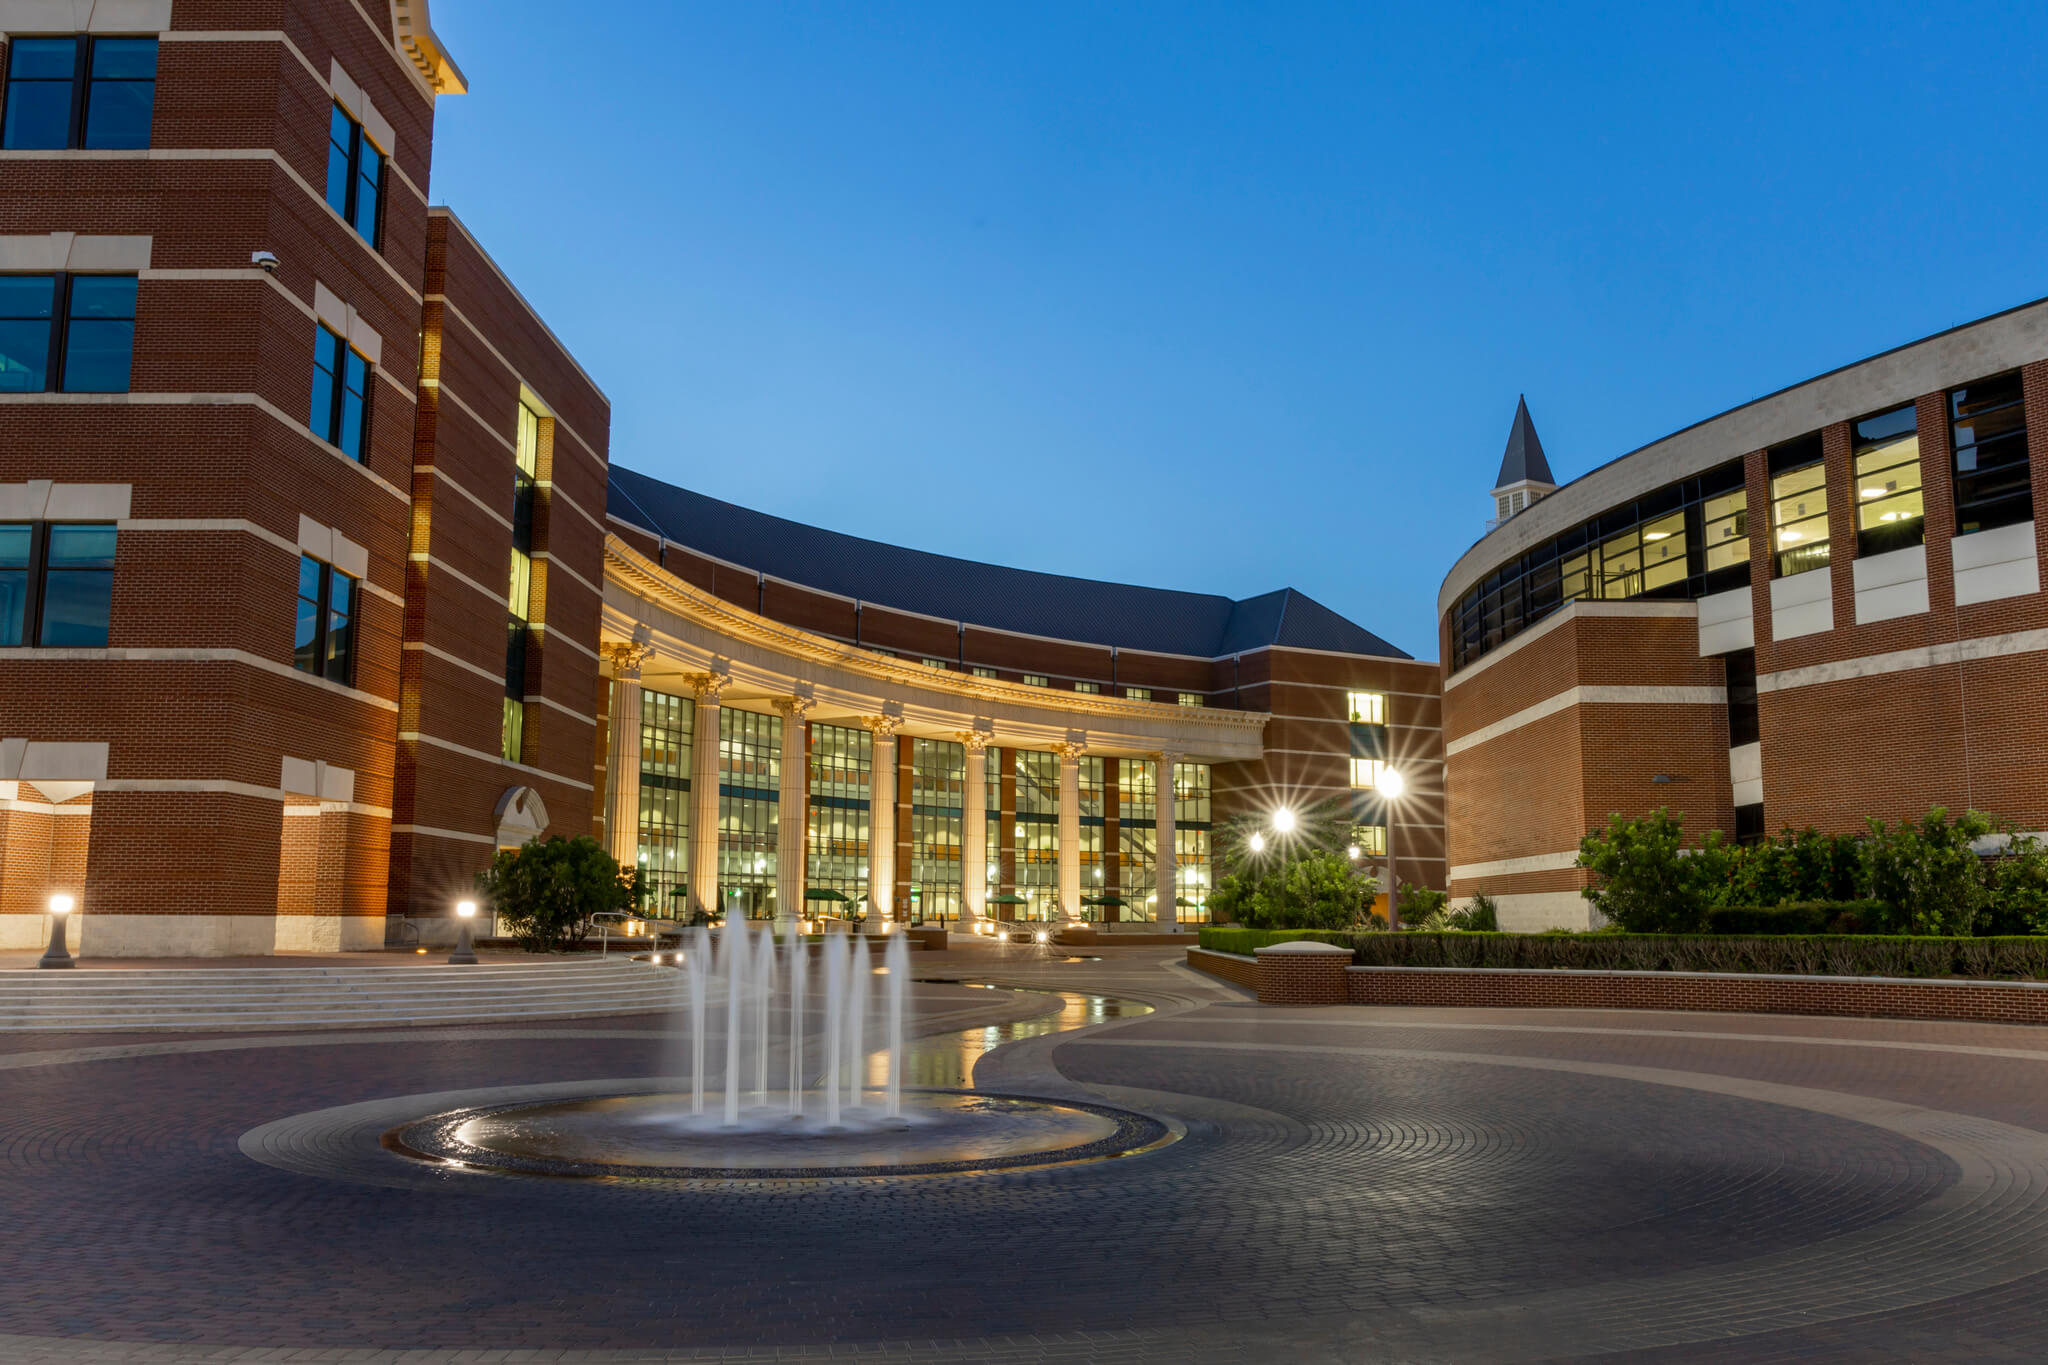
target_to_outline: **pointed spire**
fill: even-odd
[[[1525,396],[1518,396],[1518,404],[1495,486],[1499,489],[1527,482],[1555,487],[1555,482],[1526,404]]]

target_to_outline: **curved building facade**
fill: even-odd
[[[2038,507],[2048,506],[2048,468],[2031,451],[2048,439],[2048,300],[2013,309],[1809,380],[1663,438],[1551,491],[1547,466],[1513,487],[1536,490],[1534,501],[1496,500],[1503,519],[1458,559],[1439,590],[1450,889],[1455,899],[1486,893],[1500,903],[1504,928],[1585,927],[1588,913],[1575,863],[1579,838],[1613,812],[1636,814],[1661,806],[1686,812],[1689,830],[1747,838],[1790,826],[1859,831],[1868,817],[1896,820],[1939,805],[1985,809],[2030,831],[2048,827],[2048,768],[2041,716],[2048,713],[2048,598],[2042,594]]]
[[[887,908],[897,919],[1081,919],[1169,927],[1207,921],[1216,827],[1235,816],[1335,804],[1352,823],[1362,858],[1385,855],[1387,811],[1370,786],[1380,762],[1397,761],[1416,788],[1395,810],[1394,851],[1405,881],[1442,886],[1442,791],[1434,664],[1421,663],[1292,589],[1246,600],[1101,582],[954,559],[783,521],[618,469],[612,470],[603,648],[611,675],[598,775],[602,831],[617,856],[643,865],[666,902],[763,914],[824,893]]]

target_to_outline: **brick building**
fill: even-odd
[[[978,567],[794,528],[608,469],[608,401],[450,211],[427,204],[436,101],[465,87],[421,0],[0,0],[0,948],[41,942],[51,893],[78,897],[74,939],[94,955],[235,954],[377,946],[394,916],[440,919],[496,848],[542,833],[598,832],[649,870],[670,903],[784,908],[808,891],[890,884],[898,911],[1152,918],[1169,869],[1182,916],[1201,914],[1209,824],[1231,813],[1336,801],[1369,832],[1385,818],[1358,784],[1387,753],[1411,776],[1395,839],[1405,879],[1443,884],[1436,666],[1417,663],[1296,592],[1239,602]],[[791,560],[786,544],[873,550],[859,562]],[[1156,799],[1162,754],[1183,802]],[[716,715],[719,744],[691,745]]]
[[[1860,831],[1867,816],[1896,821],[1938,805],[1986,810],[2026,830],[2048,829],[2048,599],[2042,593],[2037,505],[2048,505],[2048,462],[2029,458],[2035,432],[2048,433],[2048,300],[1992,316],[1815,378],[1682,430],[1557,488],[1524,409],[1497,482],[1495,527],[1457,560],[1440,591],[1451,894],[1494,896],[1506,927],[1585,926],[1577,841],[1612,812],[1685,811],[1688,831],[1751,838],[1782,828]]]

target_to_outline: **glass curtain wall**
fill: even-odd
[[[865,729],[818,724],[810,729],[807,890],[830,890],[846,897],[845,902],[822,900],[805,904],[805,917],[857,917],[868,891],[873,750],[871,733]],[[883,905],[876,907],[878,914],[888,909]]]
[[[1181,763],[1173,765],[1178,893],[1176,897],[1177,917],[1183,923],[1209,923],[1207,904],[1213,882],[1211,770],[1207,764]]]
[[[917,738],[912,741],[910,887],[913,920],[954,921],[960,919],[963,884],[961,858],[965,776],[965,747],[955,742]]]
[[[1083,904],[1062,907],[1069,918],[1093,919],[1101,907],[1084,903],[1110,893],[1110,881],[1106,875],[1107,783],[1112,780],[1114,760],[1084,755],[1079,761],[1079,843],[1080,893]]]
[[[1156,919],[1157,866],[1155,849],[1157,830],[1156,761],[1127,758],[1117,760],[1117,794],[1118,828],[1117,854],[1120,888],[1117,894],[1126,905],[1102,907],[1101,919],[1107,923]]]
[[[1011,894],[1023,898],[1024,904],[1000,906],[998,918],[1040,921],[1057,918],[1059,839],[1059,755],[1018,749],[1014,753],[1015,810],[1011,815],[1014,827],[1016,855],[1016,884]]]
[[[1747,585],[1749,576],[1744,469],[1739,459],[1615,508],[1506,563],[1460,598],[1451,614],[1452,667],[1463,668],[1574,600],[1646,597],[1693,598]]]
[[[776,912],[777,844],[782,717],[720,707],[719,885],[721,910],[755,919],[772,918]]]
[[[653,691],[643,691],[639,785],[638,863],[648,892],[645,907],[651,914],[672,916],[686,911],[689,859],[690,781],[694,700]]]

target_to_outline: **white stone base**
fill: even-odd
[[[78,916],[84,954],[97,957],[171,957],[268,956],[275,950],[277,931],[274,915],[96,915],[88,913]]]
[[[51,930],[48,914],[0,914],[0,951],[33,949],[39,951],[48,947]],[[67,928],[67,945],[74,954],[80,950],[81,917],[75,915],[70,918]]]
[[[275,918],[274,952],[347,952],[380,949],[384,946],[385,920],[383,915],[369,916],[280,915]]]
[[[1589,902],[1577,891],[1503,894],[1494,896],[1500,931],[1528,933],[1557,929],[1582,931],[1597,927],[1601,921]],[[1470,905],[1468,898],[1460,904]]]

